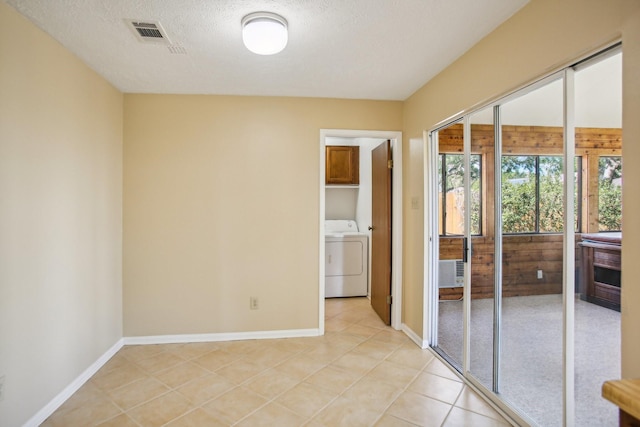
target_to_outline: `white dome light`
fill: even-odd
[[[245,16],[242,20],[242,29],[243,41],[246,47],[252,52],[262,55],[270,55],[278,53],[286,47],[288,41],[287,22],[283,17],[269,12],[256,12]]]

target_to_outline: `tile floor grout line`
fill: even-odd
[[[441,427],[443,427],[447,421],[451,413],[455,407],[455,404],[459,398],[462,393],[464,389],[465,385],[464,384],[461,390],[456,397],[456,398],[452,404],[450,404],[450,407],[440,426]]]
[[[311,422],[316,418],[327,408],[334,402],[344,395],[347,391],[354,387],[357,383],[363,379],[374,369],[382,363],[386,359],[382,359],[367,371],[360,375],[360,377],[316,411],[314,414],[307,418],[305,425]],[[335,361],[355,350],[358,346],[372,338],[376,334],[370,335],[372,336],[367,337],[361,342],[350,348],[341,356],[340,356],[328,363],[322,368],[307,376],[299,383],[307,383],[305,381],[315,373],[324,368],[330,367]],[[339,366],[331,366],[334,369],[346,372],[348,371]],[[341,330],[344,331],[349,329],[349,325]],[[378,418],[383,417],[384,411],[375,421],[377,422]],[[354,324],[356,323],[350,323],[350,326]],[[325,389],[322,386],[316,386]]]
[[[124,413],[139,407],[156,399],[163,396],[168,394],[173,390],[168,386],[168,390],[167,390],[144,401],[140,402],[129,408],[125,409],[120,405],[105,391],[101,389],[107,399]],[[136,383],[150,378],[155,379],[153,376],[148,376],[135,380],[109,391],[115,391],[121,389],[125,387],[134,385]]]
[[[328,407],[335,401],[341,397],[344,397],[344,394],[355,386],[359,382],[363,379],[376,367],[382,363],[382,360],[363,374],[355,381],[336,396],[328,403],[318,411],[311,417],[310,416],[309,422],[313,421],[322,411]],[[351,400],[349,399],[345,397],[346,399]],[[380,415],[384,414],[384,412]]]
[[[412,353],[403,351],[414,348],[404,335],[381,324],[377,317],[369,314],[370,306],[366,301],[354,301],[357,305],[342,304],[326,311],[334,315],[325,317],[325,324],[331,318],[339,330],[327,330],[325,336],[306,339],[245,340],[237,344],[229,342],[218,345],[214,343],[191,348],[189,343],[174,345],[168,344],[146,349],[141,346],[125,347],[103,374],[122,369],[120,373],[108,378],[109,382],[118,386],[107,390],[111,392],[130,386],[133,391],[137,382],[145,400],[125,410],[93,381],[92,385],[98,393],[95,398],[111,404],[119,413],[99,423],[104,423],[122,416],[137,426],[144,427],[129,414],[136,409],[173,392],[187,403],[186,410],[178,409],[171,419],[162,425],[167,426],[200,410],[208,417],[222,421],[228,418],[214,409],[221,404],[214,405],[211,412],[204,407],[234,391],[240,396],[242,389],[249,390],[262,400],[260,404],[248,406],[236,413],[248,412],[230,425],[238,426],[272,404],[277,404],[272,409],[288,414],[295,414],[301,425],[322,424],[327,422],[328,408],[342,398],[355,402],[365,399],[373,404],[371,398],[361,393],[346,395],[365,379],[382,382],[392,398],[382,407],[371,407],[372,426],[387,417],[416,425],[412,422],[387,412],[403,394],[408,392],[422,374],[427,374],[444,380],[460,382],[447,377],[441,367],[434,364],[434,357],[427,358],[422,350],[416,354],[419,359],[412,363]],[[197,388],[196,380],[216,375],[232,387],[225,390],[223,383],[213,383],[211,390],[224,390],[197,404],[179,390],[191,384]],[[319,406],[306,404],[295,411],[279,402],[282,396],[301,385],[310,391],[316,390],[323,395]],[[456,406],[466,386],[462,382],[462,387],[452,404],[411,389],[411,392],[447,405],[448,410],[443,420],[445,424],[455,408],[493,420],[497,419],[475,411],[484,410],[480,405],[472,410]],[[239,369],[241,365],[228,372],[233,381],[219,372],[223,369],[241,361],[255,365],[256,372],[244,379],[245,372]],[[320,375],[315,385],[310,379],[325,369],[327,374],[341,376],[341,372],[350,374],[343,383],[348,386],[331,387],[331,376]],[[213,367],[205,367],[207,355],[220,351],[221,360],[230,360]],[[138,370],[142,377],[123,384],[115,383],[126,377],[129,368]],[[270,378],[276,379],[278,375],[290,378],[279,382],[278,391],[269,392]],[[147,398],[157,391],[155,385],[141,382],[150,379],[163,387],[162,393]],[[296,376],[289,376],[286,363],[299,359],[290,366]],[[350,355],[356,359],[345,359],[344,366],[337,365],[339,359]],[[266,379],[256,385],[255,391],[250,385],[264,375]],[[355,373],[352,368],[365,367],[370,363],[369,368]],[[370,358],[373,362],[359,361],[358,357]],[[270,356],[260,356],[265,351],[273,352]],[[435,366],[438,373],[426,371]],[[154,370],[156,363],[164,368]],[[189,379],[182,383],[183,374]],[[247,365],[250,374],[254,369]],[[203,393],[194,388],[193,392]]]
[[[410,386],[418,377],[422,372],[418,369],[417,372],[413,377],[404,387],[392,401],[386,406],[384,410],[379,416],[374,423],[374,425],[385,415],[390,408],[397,400],[402,394],[408,390]],[[413,423],[407,420],[397,417],[396,417],[404,421],[406,421],[412,424],[414,424]],[[393,416],[395,417],[394,415],[389,414],[389,416]]]
[[[275,368],[285,363],[286,361],[291,359],[301,353],[295,353],[286,359],[275,365],[268,367],[256,374],[248,378],[241,383],[236,385],[236,386],[220,395],[200,404],[200,408],[207,403],[217,399],[221,396],[241,387],[253,380],[265,372],[273,370],[277,372]],[[282,395],[296,386],[294,386],[278,394],[274,398],[268,399],[265,403],[249,413],[231,425],[235,426],[258,411],[266,406],[271,403],[279,403],[275,401],[275,400]],[[259,393],[255,393],[258,395],[266,399],[267,397]],[[304,380],[300,380],[296,379],[300,385]],[[306,379],[313,374],[310,374],[303,378]],[[291,409],[284,407],[289,410]]]

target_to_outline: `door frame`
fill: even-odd
[[[325,311],[325,233],[324,228],[326,203],[325,198],[325,154],[326,138],[371,138],[391,140],[393,163],[392,196],[392,231],[391,290],[393,302],[391,309],[391,327],[399,331],[402,326],[402,245],[403,239],[402,232],[402,189],[402,131],[380,131],[337,129],[320,129],[319,147],[320,151],[319,174],[319,276],[318,284],[319,292],[319,314],[318,327],[319,335],[324,335]]]

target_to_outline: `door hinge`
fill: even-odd
[[[390,305],[392,304],[392,297],[393,296],[389,295],[387,297],[387,304]]]
[[[392,169],[393,167],[393,160],[388,160],[388,169]]]

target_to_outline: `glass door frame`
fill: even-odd
[[[537,425],[524,414],[509,406],[499,398],[502,309],[502,217],[501,213],[502,129],[500,109],[503,104],[537,89],[553,81],[563,80],[563,127],[564,137],[563,160],[563,176],[574,176],[575,141],[573,65],[539,80],[495,101],[451,117],[430,130],[424,132],[425,210],[425,304],[424,329],[428,346],[435,350],[438,356],[447,361],[437,350],[438,314],[438,269],[439,247],[438,212],[438,132],[456,122],[463,122],[464,169],[465,237],[468,243],[467,261],[464,267],[463,316],[463,357],[460,375],[474,388],[484,394],[501,410],[518,423]],[[493,382],[491,391],[470,373],[470,341],[471,273],[470,188],[471,114],[493,106],[493,120],[495,136],[494,195],[495,240],[494,257],[494,298]],[[574,366],[574,334],[575,232],[574,227],[564,227],[563,236],[563,399],[563,426],[575,425]],[[574,224],[574,180],[565,179],[563,185],[564,224]]]
[[[425,170],[435,171],[431,174],[425,174],[425,194],[432,194],[436,197],[425,197],[425,225],[428,218],[433,221],[432,227],[437,231],[425,243],[425,266],[431,257],[436,260],[436,267],[426,271],[425,274],[434,276],[427,282],[433,284],[425,294],[425,305],[439,299],[438,275],[439,245],[439,235],[438,213],[440,209],[438,166],[439,162],[439,147],[438,132],[458,123],[466,129],[465,120],[461,117],[447,121],[430,133],[424,132],[424,138],[429,138],[431,142],[424,151],[424,164],[429,166]],[[434,309],[430,310],[429,333],[430,337],[424,347],[429,346],[437,353],[439,357],[455,368],[458,363],[453,355],[447,354],[446,349],[440,347],[438,343],[438,333],[437,326],[439,315],[439,307],[436,302]],[[459,365],[463,373],[468,360],[467,340],[468,336],[468,317],[464,308],[467,300],[464,296],[468,293],[467,281],[470,277],[469,262],[464,262],[463,301],[463,353]],[[465,205],[470,191],[469,180],[469,171],[470,155],[466,154],[463,159],[464,177],[463,175]],[[464,231],[463,238],[465,242],[470,242],[470,218],[469,209],[465,209],[463,224]],[[470,246],[467,250],[463,242],[463,259],[470,259]],[[463,152],[466,152],[467,136],[463,134]],[[446,182],[442,182],[442,192],[446,194]],[[426,213],[433,209],[437,214],[430,216]]]

